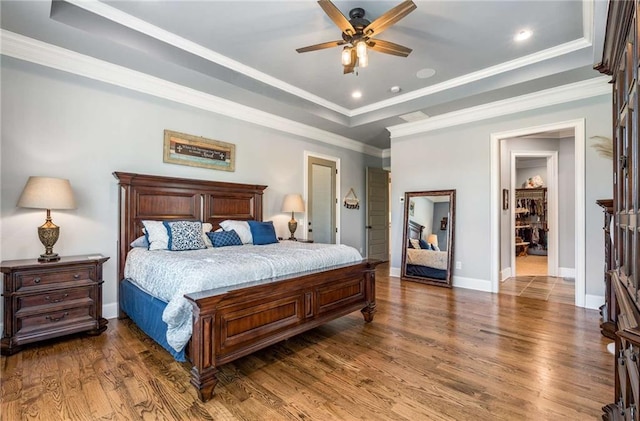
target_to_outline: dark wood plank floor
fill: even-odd
[[[110,320],[107,331],[99,337],[79,336],[27,348],[14,356],[1,358],[2,394],[1,420],[139,420],[143,419],[176,420],[354,420],[579,420],[598,419],[602,405],[613,401],[613,358],[606,350],[607,341],[599,335],[599,313],[559,303],[459,289],[451,290],[388,278],[384,268],[377,277],[378,311],[372,324],[365,324],[358,312],[222,367],[214,400],[201,404],[189,382],[188,366],[177,363],[127,320]]]

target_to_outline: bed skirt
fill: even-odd
[[[119,303],[121,311],[127,314],[141,330],[170,353],[178,362],[186,362],[185,351],[184,347],[179,353],[167,343],[166,335],[167,333],[167,325],[161,318],[167,303],[152,296],[143,291],[127,279],[124,279],[120,284]]]

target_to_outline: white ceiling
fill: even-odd
[[[398,116],[420,111],[431,117],[470,107],[598,77],[592,66],[600,60],[607,2],[603,0],[525,1],[415,1],[417,9],[381,34],[378,38],[413,48],[407,59],[370,51],[370,65],[355,74],[343,75],[339,47],[299,54],[295,48],[340,39],[340,31],[315,1],[78,1],[4,1],[0,2],[2,34],[14,33],[54,45],[301,123],[381,149],[389,148],[389,132],[384,128],[404,123]],[[334,1],[345,17],[353,7],[364,7],[368,19],[372,21],[400,1]],[[518,44],[512,37],[523,28],[533,30],[533,37]],[[423,79],[416,76],[421,69],[435,69],[434,77]],[[357,89],[363,93],[361,99],[353,99],[350,94]],[[389,91],[390,86],[401,86],[401,91],[395,94]]]

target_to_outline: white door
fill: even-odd
[[[308,176],[308,239],[318,243],[336,244],[336,223],[336,162],[330,160],[309,156],[307,172]]]

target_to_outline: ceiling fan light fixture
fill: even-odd
[[[361,40],[356,43],[356,49],[357,55],[359,59],[367,55],[367,46],[365,40]]]
[[[367,67],[368,65],[368,55],[366,54],[358,58],[358,67],[363,68]]]
[[[344,47],[342,53],[341,57],[341,61],[343,66],[347,66],[351,64],[351,48],[349,47]]]

